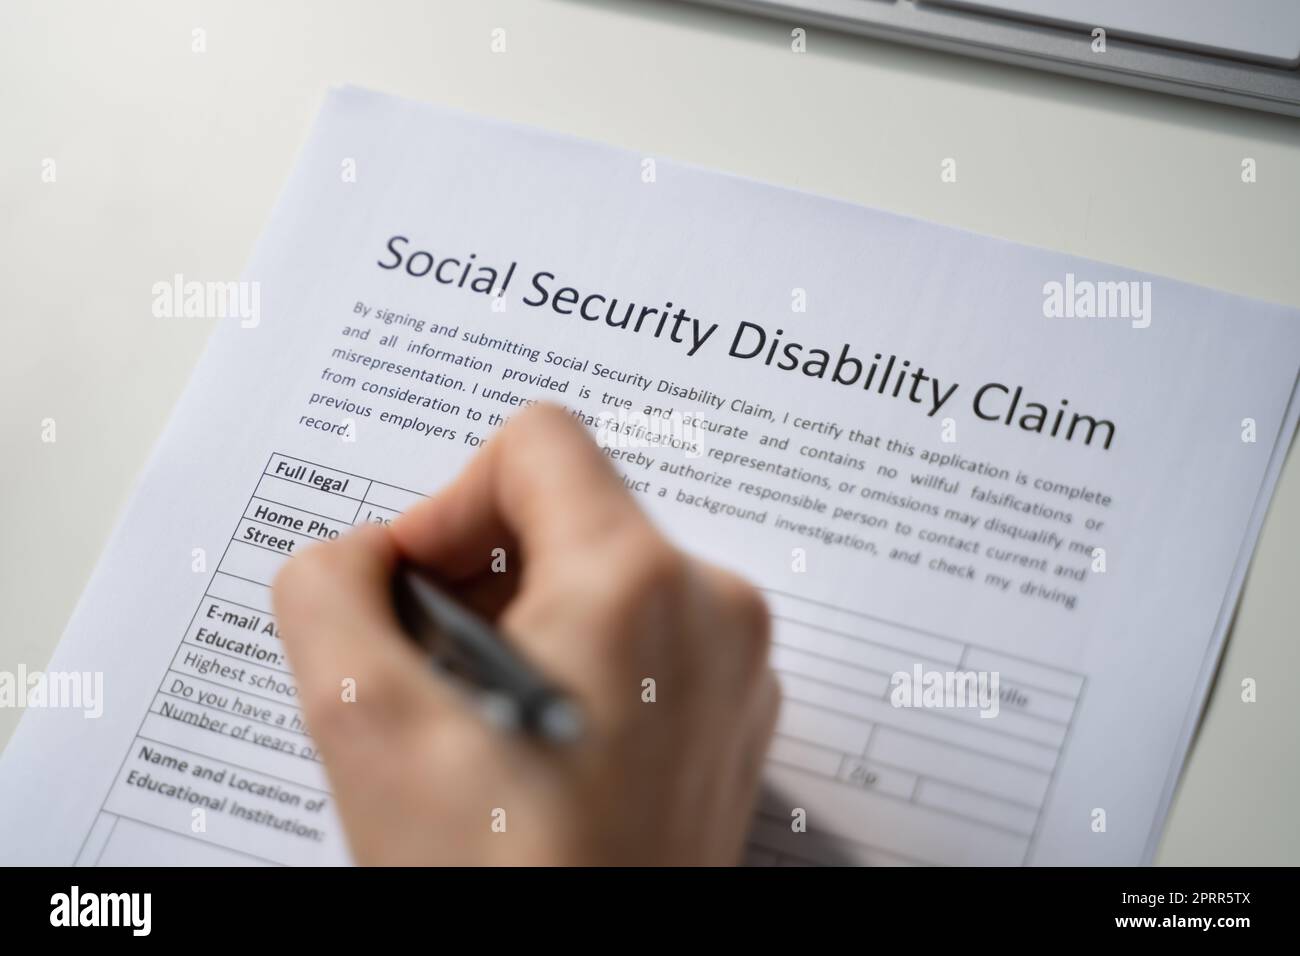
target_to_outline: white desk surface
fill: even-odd
[[[210,279],[238,277],[328,85],[352,83],[559,131],[1300,307],[1300,122],[809,30],[806,54],[790,52],[790,25],[653,0],[615,4],[584,0],[373,0],[350,2],[7,0],[0,9],[0,389],[3,492],[0,496],[0,670],[46,663],[119,511],[206,338],[208,323],[153,319],[151,285],[176,273]],[[1293,453],[1267,522],[1216,687],[1157,858],[1160,863],[1300,863],[1300,716],[1293,690],[1300,667],[1297,586],[1300,581],[1300,464]],[[0,743],[7,740],[20,714],[0,709]],[[1257,160],[1258,182],[1244,185],[1239,172],[1246,156]],[[957,159],[958,183],[940,183],[940,162]],[[1239,701],[1244,676],[1258,681],[1258,702]],[[490,52],[491,30],[506,30],[506,53]],[[57,421],[57,442],[39,440],[44,418]],[[206,30],[206,53],[191,52],[194,28]],[[55,159],[56,182],[41,182],[45,159]]]

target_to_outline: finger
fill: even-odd
[[[391,579],[399,554],[386,528],[368,525],[337,540],[315,545],[283,565],[273,586],[273,604],[282,640],[292,666],[308,726],[334,776],[346,780],[350,768],[362,761],[376,742],[461,707],[452,688],[433,679],[429,663],[401,629],[392,606]]]
[[[556,405],[532,406],[505,424],[450,486],[411,509],[392,524],[393,535],[402,553],[413,561],[454,579],[481,571],[504,554],[508,566],[516,541],[524,559],[588,544],[601,537],[648,524],[615,470],[581,423]]]

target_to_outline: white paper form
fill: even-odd
[[[267,586],[286,556],[362,521],[384,521],[449,480],[519,402],[549,397],[599,424],[633,494],[683,548],[747,574],[769,596],[784,703],[750,851],[751,861],[975,864],[1140,863],[1151,856],[1297,415],[1300,321],[1293,311],[1091,262],[350,88],[332,93],[250,262],[243,314],[216,331],[49,665],[48,674],[102,674],[102,715],[91,720],[75,707],[30,707],[0,762],[0,862],[342,864],[349,857],[276,635]],[[923,694],[929,681],[985,680],[983,708]]]

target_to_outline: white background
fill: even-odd
[[[328,85],[348,82],[576,135],[1300,307],[1300,122],[1099,85],[809,30],[807,53],[790,52],[788,25],[662,2],[597,3],[589,0],[321,3],[260,2],[74,3],[8,0],[0,9],[0,475],[0,670],[46,662],[133,481],[204,343],[207,322],[153,319],[151,286],[176,274],[213,281],[237,278]],[[1300,863],[1300,830],[1291,822],[1300,798],[1300,723],[1292,688],[1300,669],[1295,582],[1300,580],[1300,471],[1293,460],[1282,477],[1203,730],[1193,751],[1158,860],[1167,863]],[[1245,676],[1259,681],[1259,702],[1241,704],[1238,687]],[[1242,158],[1257,160],[1258,183],[1240,182]],[[957,159],[958,183],[940,182],[940,162]],[[17,725],[17,711],[0,711],[0,741]],[[491,30],[505,28],[507,52],[490,53]],[[39,440],[45,418],[58,422],[54,445]],[[206,30],[206,53],[191,52],[194,28]],[[57,182],[40,181],[45,159],[56,161]]]

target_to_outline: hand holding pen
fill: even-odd
[[[734,575],[681,554],[652,526],[585,429],[561,409],[539,405],[508,422],[453,483],[385,528],[372,526],[309,549],[285,565],[275,584],[274,603],[311,732],[321,753],[354,856],[361,863],[417,864],[735,863],[741,854],[779,698],[767,657],[769,625],[759,594]],[[478,638],[502,641],[509,654],[487,664],[458,637],[459,663],[435,665],[394,608],[394,580],[403,568],[414,568],[457,606],[492,627]],[[505,724],[484,717],[483,692],[523,703]],[[542,715],[555,705],[561,717],[555,733]],[[493,571],[494,556],[506,555],[506,571]],[[339,691],[351,677],[355,695]]]

